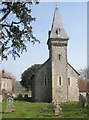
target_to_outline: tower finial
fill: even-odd
[[[58,3],[56,1],[56,8],[58,8]]]

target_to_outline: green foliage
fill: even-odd
[[[63,102],[61,106],[63,109],[62,113],[63,111],[62,118],[69,118],[67,117],[72,118],[86,118],[87,116],[87,112],[88,112],[86,107],[82,107],[78,102],[65,102],[64,104]]]
[[[2,31],[0,33],[0,54],[2,55],[2,59],[6,58],[7,59],[9,54],[11,54],[14,59],[18,56],[19,58],[20,56],[20,54],[24,52],[22,51],[27,51],[26,43],[29,42],[33,43],[34,44],[37,40],[38,42],[40,41],[35,38],[37,37],[34,37],[31,24],[32,21],[35,21],[35,18],[32,17],[31,12],[31,8],[32,2],[26,2],[22,1],[24,2],[4,2],[0,3],[0,28]],[[35,1],[36,5],[38,2],[36,2],[38,0],[35,0]]]
[[[41,66],[41,64],[36,64],[32,66],[22,73],[21,77],[21,81],[20,82],[22,86],[24,86],[28,91],[31,87],[31,85],[32,81],[31,83],[32,78]]]
[[[82,106],[79,106],[78,102],[71,102],[63,103],[61,104],[62,110],[62,115],[60,116],[55,116],[53,115],[53,111],[54,107],[52,103],[34,103],[19,101],[14,101],[15,111],[16,112],[5,114],[6,113],[2,113],[2,117],[5,118],[67,118],[65,119],[69,118],[81,118],[81,120],[82,120],[83,117],[84,119],[88,117],[87,114],[89,111],[89,109],[81,107]],[[2,111],[3,112],[5,108],[6,104],[5,101],[2,105],[3,108]],[[72,119],[74,120],[76,119]]]

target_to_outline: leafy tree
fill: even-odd
[[[27,51],[26,43],[29,42],[33,43],[33,44],[38,41],[39,42],[33,34],[31,23],[33,21],[35,21],[35,18],[32,17],[31,12],[31,4],[32,6],[33,2],[28,2],[25,1],[21,2],[1,2],[0,5],[0,30],[1,28],[0,37],[0,53],[2,56],[2,60],[5,59],[7,59],[10,54],[11,54],[14,59],[18,56],[19,58],[20,56],[20,54],[24,52],[22,51]],[[33,1],[37,4],[40,3],[36,0]]]
[[[30,67],[25,71],[22,73],[21,78],[21,82],[20,80],[21,85],[25,87],[27,90],[31,89],[31,80],[33,79],[31,79],[34,74],[35,76],[35,74],[41,66],[41,64],[36,64]]]

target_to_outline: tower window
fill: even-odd
[[[62,85],[62,77],[59,77],[58,80],[58,85]]]
[[[45,78],[44,85],[47,86],[47,78]]]
[[[70,78],[68,78],[68,85],[70,85]]]
[[[59,60],[61,60],[61,55],[59,53]]]
[[[56,31],[56,33],[59,37],[60,35],[60,33],[61,29],[59,27]]]

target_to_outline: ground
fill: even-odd
[[[89,115],[88,112],[89,114],[89,107],[88,109],[86,108],[81,107],[78,102],[70,102],[62,103],[61,106],[63,110],[62,111],[62,115],[60,116],[54,116],[53,113],[53,107],[54,107],[52,103],[34,103],[22,101],[14,101],[15,111],[16,112],[8,113],[2,113],[2,117],[5,118],[60,118],[58,117],[63,118],[85,118],[89,117],[86,115]],[[2,107],[2,112],[4,112],[6,104],[6,102],[3,102]]]

